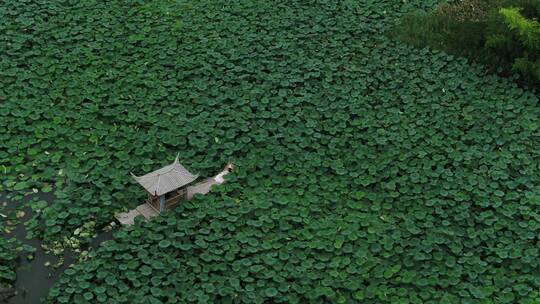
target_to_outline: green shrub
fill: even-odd
[[[452,18],[453,20],[466,21],[482,21],[486,19],[489,14],[490,10],[493,6],[494,2],[493,0],[457,0],[441,4],[437,10],[437,14],[446,16]]]
[[[402,17],[400,24],[392,29],[390,35],[402,41],[420,48],[429,47],[445,51],[450,54],[466,57],[471,60],[485,64],[488,71],[495,72],[502,76],[509,76],[515,71],[522,76],[519,82],[524,85],[538,88],[540,84],[540,25],[537,19],[540,15],[540,0],[509,0],[501,1],[468,0],[464,1],[454,1],[440,5],[437,10],[430,13],[418,11]]]
[[[456,20],[451,17],[440,14],[432,14],[421,11],[417,11],[403,17],[399,26],[392,30],[391,35],[398,38],[402,41],[420,48],[427,47],[443,50],[451,54],[468,57],[475,57],[482,51],[484,44],[483,45],[485,23],[466,20],[460,21]],[[462,47],[466,44],[467,48]]]
[[[505,6],[494,11],[490,19],[489,25],[486,29],[487,33],[485,42],[486,50],[491,54],[490,58],[496,58],[498,63],[505,66],[503,68],[519,72],[527,83],[540,83],[540,23],[536,20],[540,15],[540,1],[527,1],[508,1],[503,4]],[[508,5],[519,5],[517,6],[506,6]]]

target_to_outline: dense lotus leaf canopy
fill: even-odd
[[[35,218],[25,223],[28,232],[51,243],[71,238],[76,230],[93,220],[96,228],[106,225],[119,209],[136,207],[145,195],[129,176],[129,172],[151,172],[173,153],[179,153],[186,168],[208,177],[234,156],[236,168],[225,183],[204,196],[195,197],[154,220],[119,229],[111,240],[88,252],[88,258],[68,268],[49,293],[46,303],[353,303],[374,304],[537,303],[540,296],[540,242],[540,173],[540,109],[537,96],[499,77],[486,75],[482,67],[435,50],[413,48],[384,36],[384,31],[406,12],[435,5],[439,0],[348,0],[152,0],[79,1],[73,0],[3,0],[0,6],[0,29],[4,48],[0,54],[0,166],[2,186],[10,190],[48,189],[45,184],[53,185],[55,200],[49,204],[34,204]]]
[[[162,168],[139,177],[132,174],[136,181],[142,186],[151,194],[155,196],[159,196],[175,190],[184,186],[196,180],[198,176],[191,173],[178,161],[178,157],[176,157],[175,161],[171,164]]]

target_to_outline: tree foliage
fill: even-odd
[[[443,50],[451,54],[462,56],[487,65],[489,70],[497,72],[502,75],[515,71],[521,75],[520,83],[538,88],[540,84],[540,25],[538,21],[540,14],[540,0],[505,0],[495,1],[473,0],[466,0],[443,4],[433,13],[418,12],[404,17],[400,25],[393,30],[392,34],[403,41],[419,47],[428,46]]]
[[[499,11],[510,30],[514,32],[521,43],[521,47],[523,50],[522,56],[514,59],[513,68],[530,78],[540,80],[540,24],[536,18],[540,17],[539,13],[535,19],[529,19],[520,14],[523,9],[512,7],[509,8],[501,8]],[[540,1],[538,1],[538,7],[540,7]]]

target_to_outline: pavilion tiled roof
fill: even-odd
[[[191,173],[182,165],[178,162],[178,155],[174,162],[169,165],[157,170],[139,177],[132,174],[136,181],[148,191],[151,195],[159,196],[182,187],[196,180],[198,176]]]

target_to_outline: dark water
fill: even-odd
[[[32,212],[30,208],[25,208],[18,208],[26,213],[23,218],[19,219],[20,223],[8,234],[4,237],[15,237],[24,244],[30,245],[36,249],[32,259],[27,259],[27,253],[22,253],[19,258],[19,266],[16,271],[17,275],[17,279],[14,285],[17,295],[9,299],[7,304],[28,304],[41,303],[46,297],[49,290],[57,280],[62,272],[71,264],[77,261],[74,252],[64,252],[64,264],[58,268],[48,267],[44,264],[48,262],[53,265],[59,261],[53,254],[46,254],[41,247],[41,240],[35,239],[26,240],[26,231],[23,223],[32,216]],[[52,195],[39,193],[39,194],[26,197],[22,200],[16,202],[7,200],[8,204],[6,208],[8,212],[17,209],[17,205],[23,205],[34,197],[51,202],[55,199]],[[100,233],[91,243],[89,247],[94,248],[98,247],[101,242],[112,238],[112,232]]]

